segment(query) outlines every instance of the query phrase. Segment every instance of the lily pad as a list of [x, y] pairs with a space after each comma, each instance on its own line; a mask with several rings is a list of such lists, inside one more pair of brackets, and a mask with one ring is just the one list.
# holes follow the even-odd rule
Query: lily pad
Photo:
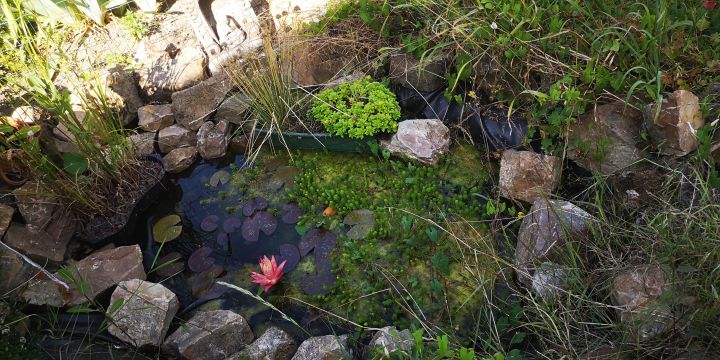
[[344, 220], [344, 224], [352, 226], [350, 230], [345, 234], [349, 239], [356, 240], [362, 239], [368, 236], [368, 235], [373, 229], [375, 222], [375, 215], [373, 211], [366, 209], [358, 209], [347, 214]]
[[193, 252], [188, 260], [188, 267], [194, 272], [199, 273], [207, 270], [211, 268], [214, 263], [214, 259], [210, 256], [214, 250], [208, 247], [202, 247]]
[[297, 223], [302, 215], [302, 211], [296, 203], [290, 203], [283, 205], [282, 209], [284, 213], [282, 217], [282, 221], [287, 224], [293, 224]]
[[306, 294], [311, 295], [324, 295], [328, 293], [335, 284], [335, 274], [328, 270], [329, 271], [322, 271], [315, 274], [311, 274], [309, 275], [301, 281], [301, 288]]
[[227, 251], [229, 246], [229, 237], [227, 233], [219, 233], [216, 239], [217, 244], [221, 246], [223, 250]]
[[268, 208], [268, 204], [267, 200], [262, 197], [257, 197], [254, 199], [255, 203], [256, 210], [265, 210]]
[[241, 227], [241, 232], [242, 236], [246, 241], [251, 242], [256, 242], [259, 240], [260, 226], [260, 221], [254, 216], [252, 217], [246, 218]]
[[255, 204], [254, 198], [250, 200], [247, 200], [241, 203], [242, 211], [243, 215], [247, 217], [252, 216], [256, 209]]
[[302, 236], [298, 245], [299, 250], [302, 257], [306, 256], [308, 253], [314, 249], [317, 242], [319, 240], [324, 236], [323, 231], [318, 229], [312, 229]]
[[320, 271], [330, 271], [332, 267], [331, 255], [336, 246], [337, 242], [335, 234], [331, 232], [327, 232], [321, 239], [317, 241], [314, 252], [315, 256], [315, 260], [316, 268]]
[[276, 231], [277, 227], [277, 219], [271, 214], [267, 212], [263, 211], [259, 211], [252, 217], [256, 218], [259, 223], [260, 229], [265, 235], [270, 236]]
[[289, 244], [284, 244], [279, 247], [279, 256], [277, 260], [279, 265], [283, 261], [287, 261], [284, 267], [283, 271], [287, 273], [295, 269], [300, 260], [300, 253], [298, 249], [295, 245]]
[[211, 300], [216, 299], [222, 296], [226, 291], [227, 293], [228, 288], [215, 282], [214, 282], [211, 287], [203, 292], [199, 293], [198, 299], [203, 300]]
[[299, 173], [299, 169], [295, 167], [291, 166], [280, 166], [276, 171], [270, 179], [269, 184], [269, 188], [272, 190], [280, 190], [283, 186], [288, 187], [292, 186], [293, 178]]
[[182, 221], [178, 215], [172, 214], [162, 218], [154, 224], [153, 229], [153, 238], [156, 242], [161, 243], [171, 241], [179, 237], [182, 232], [182, 226], [178, 224]]
[[234, 217], [230, 217], [225, 220], [223, 224], [223, 231], [227, 233], [232, 233], [241, 228], [243, 222], [239, 219]]
[[195, 276], [192, 281], [191, 288], [193, 297], [198, 298], [204, 293], [208, 291], [215, 283], [215, 277], [207, 272], [203, 272], [196, 275]]
[[219, 218], [217, 215], [209, 215], [203, 219], [200, 225], [201, 229], [206, 232], [210, 232], [214, 231], [218, 228], [218, 224]]
[[167, 278], [171, 277], [183, 271], [184, 269], [184, 264], [182, 260], [182, 255], [176, 252], [172, 252], [156, 260], [155, 266], [157, 269], [157, 274], [162, 277]]
[[224, 170], [219, 170], [212, 175], [209, 181], [210, 185], [214, 187], [216, 187], [220, 185], [223, 185], [230, 181], [231, 177], [230, 173]]

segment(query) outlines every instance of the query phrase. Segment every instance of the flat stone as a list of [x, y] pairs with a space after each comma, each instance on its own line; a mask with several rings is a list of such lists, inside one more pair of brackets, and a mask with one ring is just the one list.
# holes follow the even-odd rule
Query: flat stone
[[621, 274], [614, 279], [611, 294], [612, 301], [617, 307], [622, 322], [632, 322], [638, 324], [637, 332], [641, 340], [647, 340], [667, 330], [672, 319], [672, 315], [668, 306], [658, 301], [668, 287], [664, 271], [659, 266], [643, 265]]
[[174, 124], [175, 120], [171, 104], [164, 104], [160, 105], [145, 105], [137, 110], [139, 125], [143, 130], [151, 132], [158, 131]]
[[4, 243], [0, 241], [0, 275], [0, 298], [4, 298], [7, 296], [12, 296], [16, 294], [21, 293], [28, 281], [40, 271], [33, 267], [18, 254], [10, 248]]
[[142, 156], [145, 155], [149, 155], [155, 152], [155, 138], [157, 137], [157, 133], [153, 132], [147, 132], [143, 133], [135, 134], [129, 136], [129, 139], [132, 143], [138, 155]]
[[240, 352], [230, 357], [234, 360], [289, 360], [297, 350], [297, 346], [293, 338], [284, 331], [276, 327], [270, 327], [257, 339]]
[[101, 73], [101, 80], [105, 86], [105, 90], [104, 94], [106, 103], [121, 115], [122, 125], [127, 126], [137, 118], [137, 111], [144, 104], [140, 97], [136, 86], [136, 82], [131, 73], [118, 66], [112, 68], [106, 69]]
[[53, 213], [58, 205], [58, 200], [49, 195], [49, 191], [41, 186], [38, 182], [32, 181], [28, 181], [22, 186], [13, 191], [19, 211], [26, 223], [34, 230], [43, 230], [49, 223]]
[[368, 348], [365, 354], [367, 359], [385, 359], [394, 358], [398, 356], [403, 357], [410, 357], [413, 346], [415, 342], [413, 337], [409, 330], [405, 329], [399, 332], [394, 326], [387, 326], [377, 331], [369, 343]]
[[198, 312], [165, 340], [163, 349], [188, 359], [219, 360], [228, 359], [231, 355], [236, 353], [252, 342], [254, 338], [253, 332], [245, 319], [241, 316], [229, 310], [210, 311]]
[[163, 158], [163, 161], [166, 171], [170, 173], [179, 173], [187, 169], [197, 160], [198, 156], [198, 152], [196, 147], [185, 147], [183, 148], [178, 148], [171, 151]]
[[642, 112], [628, 106], [621, 102], [612, 103], [598, 106], [581, 117], [578, 122], [570, 126], [572, 150], [568, 152], [569, 158], [586, 168], [600, 173], [604, 175], [609, 175], [629, 166], [643, 158], [642, 150], [637, 146], [642, 142], [640, 135], [642, 124]]
[[80, 293], [76, 287], [71, 287], [72, 298], [68, 304], [73, 305], [87, 302], [88, 298], [92, 299], [104, 291], [124, 281], [135, 279], [145, 280], [146, 276], [143, 265], [141, 248], [137, 245], [119, 247], [94, 253], [72, 265], [68, 266], [72, 271], [73, 276], [77, 276], [84, 284], [84, 293]]
[[232, 90], [233, 84], [232, 80], [224, 71], [206, 80], [185, 90], [179, 91], [172, 94], [172, 102], [173, 110], [177, 123], [190, 130], [198, 130], [202, 125], [223, 101], [228, 93]]
[[[158, 347], [162, 344], [163, 340], [180, 305], [176, 295], [162, 285], [144, 281], [139, 279], [134, 279], [127, 281], [120, 282], [111, 297], [110, 304], [107, 315], [111, 320], [108, 329], [109, 333], [121, 340], [137, 347], [148, 345]], [[111, 307], [119, 301], [124, 301], [114, 314]]]
[[396, 156], [405, 157], [415, 160], [423, 164], [431, 166], [437, 164], [441, 156], [449, 151], [450, 142], [449, 129], [440, 120], [434, 119], [417, 119], [413, 120], [405, 120], [398, 123], [398, 129], [396, 134], [389, 140], [381, 140], [381, 146]]
[[348, 335], [334, 336], [336, 335], [327, 335], [325, 336], [313, 337], [306, 340], [302, 343], [293, 357], [292, 360], [343, 360], [351, 357], [349, 349], [347, 345]]
[[390, 56], [390, 79], [392, 84], [399, 85], [410, 89], [414, 89], [421, 92], [430, 92], [444, 87], [447, 83], [443, 75], [448, 72], [445, 58], [439, 58], [421, 62], [412, 55], [403, 53]]
[[72, 296], [69, 289], [71, 284], [57, 274], [48, 275], [39, 271], [29, 280], [25, 289], [23, 290], [21, 295], [24, 300], [30, 304], [35, 305], [58, 307], [62, 307], [68, 304]]
[[553, 262], [562, 265], [563, 252], [567, 250], [566, 246], [569, 241], [577, 242], [589, 236], [589, 225], [597, 219], [582, 209], [567, 201], [537, 199], [533, 204], [529, 212], [523, 219], [518, 234], [514, 263], [519, 280], [527, 286], [531, 288], [535, 266], [543, 262]]
[[243, 121], [243, 116], [249, 108], [250, 106], [251, 99], [245, 95], [240, 93], [236, 93], [223, 101], [218, 108], [215, 115], [215, 121], [226, 121], [233, 124], [242, 125]]
[[2, 238], [10, 225], [11, 221], [15, 211], [13, 207], [4, 204], [0, 204], [0, 238]]
[[6, 232], [4, 241], [10, 246], [37, 262], [44, 265], [56, 266], [63, 262], [67, 248], [68, 236], [67, 241], [57, 241], [48, 233], [44, 230], [35, 230], [24, 224], [16, 223], [12, 223]]
[[500, 166], [499, 187], [500, 194], [505, 197], [530, 203], [543, 196], [552, 193], [558, 186], [561, 178], [562, 160], [557, 157], [539, 154], [528, 151], [505, 150], [502, 155]]
[[568, 269], [560, 265], [549, 262], [544, 262], [536, 268], [532, 278], [532, 287], [538, 295], [544, 298], [549, 298], [559, 293], [565, 289], [566, 279], [569, 273]]
[[161, 129], [158, 134], [158, 142], [159, 148], [162, 153], [168, 153], [176, 148], [189, 147], [195, 147], [197, 143], [197, 135], [195, 131], [189, 130], [179, 125], [174, 125]]
[[229, 123], [226, 121], [222, 120], [215, 124], [214, 122], [210, 121], [204, 123], [199, 130], [197, 136], [197, 145], [200, 156], [204, 159], [207, 160], [218, 158], [224, 156], [227, 151], [230, 134]]
[[668, 155], [684, 156], [698, 148], [697, 129], [702, 127], [704, 123], [698, 97], [688, 90], [677, 90], [663, 100], [658, 113], [656, 103], [649, 104], [644, 110], [643, 114], [645, 127], [653, 144], [661, 152]]

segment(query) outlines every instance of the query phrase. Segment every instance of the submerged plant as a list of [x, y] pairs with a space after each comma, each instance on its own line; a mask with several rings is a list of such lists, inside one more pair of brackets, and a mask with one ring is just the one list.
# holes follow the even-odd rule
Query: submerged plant
[[275, 257], [273, 256], [269, 259], [265, 255], [260, 260], [259, 264], [263, 273], [261, 274], [252, 271], [251, 277], [253, 283], [260, 285], [264, 287], [264, 292], [267, 293], [271, 287], [275, 285], [282, 278], [284, 274], [283, 270], [287, 260], [283, 261], [278, 267]]
[[318, 94], [311, 109], [311, 115], [322, 124], [329, 133], [344, 137], [361, 138], [383, 132], [391, 133], [397, 131], [397, 122], [400, 117], [400, 107], [393, 93], [383, 84], [372, 81], [369, 76], [364, 79], [344, 84], [332, 89], [328, 89]]

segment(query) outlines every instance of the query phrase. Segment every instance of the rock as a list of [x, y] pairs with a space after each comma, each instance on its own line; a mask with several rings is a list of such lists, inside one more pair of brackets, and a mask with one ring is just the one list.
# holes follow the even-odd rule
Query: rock
[[94, 253], [67, 268], [72, 269], [73, 276], [77, 276], [84, 284], [84, 293], [80, 293], [76, 287], [71, 287], [72, 298], [69, 304], [72, 305], [83, 303], [93, 298], [102, 292], [124, 281], [135, 279], [145, 280], [146, 276], [143, 265], [143, 260], [141, 248], [137, 245], [119, 247]]
[[250, 106], [251, 99], [243, 94], [237, 93], [224, 100], [218, 108], [215, 115], [215, 121], [226, 121], [233, 124], [242, 125], [244, 120], [243, 116]]
[[499, 186], [500, 194], [505, 197], [530, 203], [534, 202], [535, 200], [553, 192], [559, 184], [561, 178], [562, 162], [560, 158], [527, 151], [505, 150], [502, 155], [500, 166]]
[[189, 130], [179, 125], [173, 125], [159, 131], [158, 136], [158, 142], [159, 148], [162, 153], [168, 153], [176, 148], [189, 147], [195, 147], [197, 143], [197, 135], [195, 131]]
[[[136, 279], [120, 282], [111, 297], [110, 304], [107, 315], [111, 319], [108, 329], [109, 333], [121, 340], [137, 347], [141, 347], [147, 345], [160, 346], [180, 305], [176, 295], [162, 285]], [[111, 307], [119, 301], [123, 301], [122, 305], [113, 313]]]
[[667, 330], [672, 319], [669, 307], [659, 301], [660, 296], [664, 293], [668, 286], [666, 282], [665, 274], [659, 266], [643, 265], [621, 274], [614, 279], [611, 294], [612, 301], [617, 306], [621, 321], [639, 323], [637, 330], [640, 340], [647, 340]]
[[178, 148], [171, 151], [163, 158], [163, 161], [166, 171], [170, 173], [179, 173], [187, 169], [196, 161], [198, 156], [198, 152], [196, 147], [186, 147], [184, 148]]
[[269, 8], [270, 13], [275, 21], [275, 25], [279, 30], [288, 25], [299, 25], [308, 22], [316, 22], [320, 20], [323, 15], [327, 12], [327, 8], [333, 4], [332, 0], [268, 0]]
[[571, 136], [571, 143], [574, 149], [568, 153], [569, 157], [584, 167], [605, 175], [609, 175], [629, 166], [643, 158], [643, 154], [637, 145], [641, 142], [640, 135], [642, 124], [642, 113], [620, 102], [615, 102], [610, 104], [600, 105], [580, 118], [578, 122], [570, 126]]
[[232, 138], [229, 143], [229, 151], [235, 154], [244, 154], [246, 151], [249, 143], [249, 139], [247, 135], [240, 135]]
[[146, 133], [134, 134], [129, 136], [129, 138], [135, 148], [137, 154], [141, 156], [145, 155], [149, 155], [155, 152], [155, 138], [158, 134], [154, 132], [144, 132]]
[[440, 120], [434, 119], [417, 119], [415, 120], [405, 120], [398, 123], [398, 129], [396, 134], [389, 140], [381, 140], [381, 146], [396, 156], [403, 156], [417, 161], [426, 165], [435, 165], [443, 154], [448, 153], [450, 144], [449, 130]]
[[544, 298], [549, 298], [565, 289], [566, 280], [565, 280], [569, 273], [569, 269], [557, 264], [550, 262], [543, 262], [536, 268], [532, 278], [532, 287], [538, 295]]
[[322, 86], [321, 90], [324, 90], [336, 87], [343, 84], [355, 81], [361, 80], [367, 76], [366, 73], [356, 70], [351, 73], [351, 74], [337, 78], [327, 83]]
[[147, 105], [139, 108], [137, 113], [138, 115], [139, 125], [144, 131], [155, 132], [167, 127], [173, 125], [175, 120], [171, 104], [163, 104], [161, 105]]
[[8, 229], [4, 240], [7, 244], [33, 260], [41, 264], [55, 266], [63, 262], [67, 248], [67, 244], [72, 236], [72, 232], [66, 237], [62, 239], [53, 239], [50, 234], [43, 230], [34, 230], [27, 225], [18, 223], [12, 223]]
[[422, 92], [431, 92], [445, 86], [447, 82], [443, 76], [447, 73], [446, 59], [440, 58], [421, 62], [412, 55], [408, 54], [395, 54], [390, 57], [390, 75], [391, 83]]
[[105, 85], [105, 90], [104, 94], [106, 103], [118, 112], [121, 116], [123, 126], [127, 126], [137, 118], [137, 111], [143, 105], [143, 101], [141, 100], [136, 86], [136, 82], [131, 73], [118, 66], [104, 70], [101, 75], [101, 79]]
[[310, 43], [304, 44], [294, 51], [292, 60], [293, 64], [293, 79], [299, 86], [313, 86], [326, 84], [332, 80], [343, 76], [352, 71], [356, 66], [356, 59], [351, 54], [346, 47], [330, 42], [324, 42], [320, 43]]
[[48, 116], [47, 112], [43, 109], [38, 107], [30, 106], [21, 106], [17, 108], [12, 112], [11, 117], [20, 121], [26, 124], [35, 124], [39, 122], [43, 118]]
[[347, 346], [348, 336], [346, 335], [339, 336], [331, 335], [327, 335], [325, 336], [313, 337], [306, 340], [302, 343], [293, 357], [292, 360], [338, 360], [350, 358], [350, 353]]
[[206, 70], [208, 59], [194, 33], [191, 18], [192, 9], [198, 5], [198, 0], [178, 0], [165, 12], [154, 15], [153, 28], [158, 29], [144, 37], [138, 46], [135, 54], [139, 67], [137, 71], [140, 87], [144, 95], [151, 100], [161, 102], [168, 102], [173, 92], [180, 91], [198, 83], [207, 78]]
[[196, 85], [184, 90], [176, 92], [172, 94], [172, 102], [173, 110], [177, 123], [190, 130], [198, 130], [209, 116], [213, 113], [220, 103], [224, 100], [227, 93], [231, 91], [233, 87], [232, 79], [224, 72], [222, 72]]
[[529, 212], [523, 219], [518, 234], [518, 239], [515, 252], [514, 264], [520, 281], [528, 287], [532, 286], [533, 272], [537, 263], [549, 261], [562, 265], [563, 255], [568, 241], [577, 242], [589, 236], [589, 225], [597, 219], [582, 209], [567, 201], [536, 199]]
[[50, 196], [48, 191], [42, 187], [40, 183], [33, 181], [28, 181], [22, 186], [13, 191], [19, 211], [29, 228], [36, 230], [43, 230], [49, 223], [53, 213], [58, 205], [58, 200], [52, 196]]
[[398, 331], [394, 326], [387, 326], [377, 331], [369, 343], [365, 358], [368, 359], [385, 359], [398, 357], [410, 357], [413, 346], [415, 342], [413, 337], [409, 330]]
[[6, 231], [10, 225], [13, 216], [15, 211], [13, 207], [4, 204], [0, 204], [0, 238], [2, 238], [6, 232]]
[[265, 333], [239, 353], [230, 357], [235, 360], [247, 359], [248, 360], [287, 360], [291, 358], [297, 349], [297, 345], [291, 336], [284, 331], [276, 327], [270, 327]]
[[197, 138], [197, 145], [200, 156], [204, 159], [207, 160], [218, 158], [223, 156], [226, 154], [230, 135], [229, 132], [229, 122], [222, 120], [216, 124], [211, 121], [205, 122], [198, 131]]
[[17, 293], [21, 292], [25, 285], [38, 271], [28, 263], [16, 252], [11, 249], [4, 243], [0, 242], [0, 275], [0, 298]]
[[66, 283], [56, 274], [47, 274], [39, 272], [28, 281], [27, 286], [22, 292], [22, 298], [30, 304], [37, 305], [46, 305], [54, 307], [63, 307], [69, 303], [71, 296], [69, 289], [71, 285]]
[[691, 92], [684, 90], [678, 90], [663, 100], [658, 114], [657, 103], [649, 104], [644, 110], [643, 115], [645, 128], [653, 145], [657, 147], [659, 151], [666, 155], [683, 156], [695, 150], [698, 146], [696, 131], [704, 125], [704, 121], [700, 107], [698, 97]]
[[254, 336], [247, 321], [241, 316], [229, 310], [218, 310], [197, 313], [181, 327], [166, 339], [162, 349], [182, 356], [188, 359], [220, 360], [228, 358], [239, 351], [252, 342]]

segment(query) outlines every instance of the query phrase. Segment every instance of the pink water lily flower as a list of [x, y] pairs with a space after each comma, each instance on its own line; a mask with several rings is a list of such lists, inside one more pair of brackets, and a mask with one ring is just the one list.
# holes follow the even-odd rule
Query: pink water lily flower
[[710, 10], [714, 10], [716, 8], [718, 1], [716, 0], [705, 0], [703, 1], [703, 5], [706, 9]]
[[262, 274], [252, 272], [251, 277], [253, 283], [258, 284], [264, 287], [264, 291], [267, 293], [271, 287], [275, 285], [284, 275], [283, 269], [287, 260], [284, 261], [278, 266], [274, 256], [269, 259], [265, 256], [258, 261], [262, 271]]

